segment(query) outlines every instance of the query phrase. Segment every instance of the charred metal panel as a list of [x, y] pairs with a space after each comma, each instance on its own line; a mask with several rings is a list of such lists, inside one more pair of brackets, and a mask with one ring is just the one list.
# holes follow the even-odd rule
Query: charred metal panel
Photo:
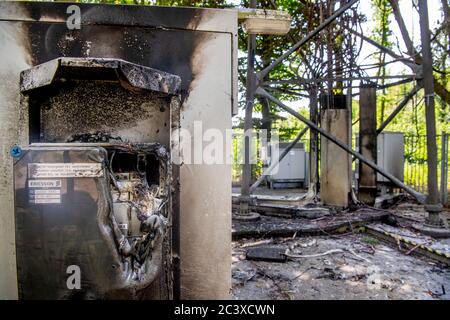
[[[189, 92], [191, 83], [199, 70], [193, 62], [197, 50], [216, 33], [225, 33], [229, 35], [229, 40], [236, 47], [237, 12], [230, 10], [166, 7], [118, 6], [105, 5], [77, 4], [81, 11], [81, 30], [69, 30], [66, 24], [68, 16], [66, 12], [69, 3], [60, 3], [13, 2], [11, 3], [0, 3], [0, 21], [21, 21], [23, 31], [29, 38], [23, 49], [28, 52], [33, 66], [63, 56], [84, 57], [120, 58], [130, 62], [155, 68], [181, 76], [184, 96]], [[237, 88], [234, 83], [230, 83], [233, 91], [232, 95], [234, 100]], [[236, 69], [236, 57], [230, 55], [229, 59]], [[236, 78], [237, 70], [230, 70], [233, 74], [233, 82]], [[180, 32], [182, 29], [196, 32]], [[233, 106], [237, 101], [232, 101]]]
[[333, 109], [346, 109], [347, 107], [347, 96], [343, 94], [332, 94], [324, 93], [320, 95], [320, 103], [322, 110]]
[[[153, 281], [163, 273], [170, 256], [164, 256], [163, 247], [170, 250], [170, 193], [169, 189], [170, 173], [167, 150], [159, 145], [109, 145], [95, 146], [66, 144], [62, 145], [42, 146], [36, 145], [27, 149], [24, 156], [15, 163], [16, 240], [17, 252], [19, 297], [23, 299], [136, 299], [150, 294]], [[79, 266], [81, 286], [75, 289], [68, 286], [68, 266]], [[111, 209], [118, 204], [123, 204], [135, 217], [123, 220], [119, 212]], [[171, 283], [166, 283], [166, 298], [170, 297]], [[138, 225], [129, 230], [131, 220]], [[134, 177], [125, 183], [123, 176]], [[137, 160], [141, 156], [145, 157], [140, 164]]]
[[62, 82], [68, 79], [75, 80], [83, 80], [120, 81], [123, 86], [128, 88], [132, 87], [134, 90], [143, 89], [173, 95], [177, 95], [180, 89], [181, 79], [177, 76], [151, 68], [133, 64], [123, 60], [107, 58], [58, 58], [21, 72], [21, 83], [20, 90], [24, 92], [46, 86], [58, 81]]
[[[70, 82], [61, 87], [58, 94], [41, 103], [46, 106], [41, 112], [41, 133], [39, 141], [46, 142], [66, 142], [75, 134], [100, 130], [133, 142], [156, 142], [163, 143], [167, 146], [169, 139], [169, 108], [166, 97], [162, 97], [157, 94], [145, 92], [137, 94], [126, 90], [118, 84], [91, 82]], [[30, 103], [31, 108], [36, 107]]]
[[[167, 148], [170, 139], [171, 115], [177, 110], [171, 110], [173, 95], [179, 92], [180, 80], [177, 76], [117, 59], [60, 58], [37, 66], [22, 72], [20, 86], [28, 104], [31, 141], [47, 142], [44, 146], [54, 151], [56, 147], [48, 142], [72, 142], [63, 146], [66, 153], [86, 148], [90, 142], [99, 143], [115, 140], [118, 145], [106, 145], [108, 152], [99, 161], [97, 172], [93, 173], [94, 165], [76, 157], [70, 160], [66, 154], [62, 162], [37, 159], [35, 163], [28, 163], [28, 180], [37, 187], [27, 184], [29, 206], [24, 208], [22, 203], [16, 203], [16, 232], [17, 244], [19, 297], [24, 299], [107, 298], [172, 298], [172, 282], [171, 229], [165, 227], [171, 223], [170, 174], [169, 154], [163, 146], [154, 142], [160, 140]], [[76, 251], [71, 258], [57, 254], [66, 250], [65, 245], [47, 238], [48, 228], [65, 230], [66, 226], [56, 224], [49, 218], [51, 226], [34, 230], [22, 230], [20, 222], [30, 216], [29, 212], [34, 210], [33, 206], [43, 206], [41, 212], [43, 216], [50, 216], [55, 209], [61, 217], [72, 212], [98, 219], [98, 227], [82, 231], [90, 236], [103, 235], [102, 242], [89, 253], [94, 256], [97, 250], [110, 252], [99, 260], [105, 265], [82, 258], [88, 254]], [[70, 201], [63, 202], [62, 180], [38, 180], [57, 177], [66, 178], [93, 178], [104, 179], [94, 203], [106, 202], [96, 212], [88, 206], [80, 207]], [[64, 286], [64, 276], [44, 277], [42, 272], [33, 275], [33, 268], [43, 268], [51, 262], [60, 269], [65, 265], [80, 268], [87, 280], [75, 290]], [[35, 240], [54, 247], [50, 252], [41, 253], [39, 249], [27, 244]], [[48, 181], [59, 182], [60, 188], [47, 189], [40, 186]], [[104, 267], [109, 264], [120, 271], [112, 275]], [[91, 194], [88, 183], [82, 183], [81, 191]], [[87, 167], [83, 171], [66, 174], [75, 167]], [[77, 240], [81, 249], [88, 241], [81, 238]], [[135, 145], [141, 140], [150, 140], [153, 144]], [[138, 132], [137, 121], [148, 125]], [[73, 197], [73, 188], [65, 192], [68, 198]], [[126, 133], [116, 137], [111, 134], [122, 130]], [[36, 289], [42, 285], [49, 289], [44, 292]], [[84, 224], [80, 223], [75, 227], [81, 230]], [[94, 149], [87, 156], [93, 158]], [[37, 231], [39, 239], [32, 238]], [[29, 153], [41, 151], [33, 148]], [[116, 277], [107, 283], [103, 280]], [[40, 283], [36, 288], [32, 283]], [[36, 257], [45, 257], [45, 261]]]
[[27, 96], [31, 142], [71, 142], [76, 135], [101, 131], [125, 140], [136, 142], [159, 142], [168, 146], [170, 115], [170, 95], [175, 95], [179, 93], [181, 80], [178, 76], [115, 59], [69, 58], [59, 58], [21, 72], [21, 91]]
[[[30, 101], [32, 94], [21, 98], [19, 88], [19, 74], [24, 70], [60, 57], [105, 58], [120, 59], [180, 76], [182, 101], [180, 119], [181, 127], [193, 132], [193, 121], [203, 121], [204, 129], [215, 128], [223, 132], [231, 127], [231, 114], [237, 110], [237, 12], [232, 10], [212, 10], [206, 9], [76, 4], [80, 7], [82, 18], [80, 30], [69, 30], [66, 24], [68, 3], [16, 2], [0, 2], [0, 40], [2, 44], [0, 72], [3, 81], [0, 87], [0, 131], [3, 141], [0, 162], [0, 215], [1, 219], [0, 230], [0, 267], [5, 273], [0, 274], [0, 297], [15, 297], [15, 274], [13, 210], [12, 165], [9, 149], [12, 144], [28, 145], [29, 129], [40, 131], [41, 122], [29, 123], [27, 106], [51, 100], [54, 95], [33, 97], [39, 101]], [[227, 298], [230, 286], [230, 264], [222, 258], [230, 255], [231, 205], [231, 171], [228, 165], [217, 164], [211, 165], [182, 165], [179, 171], [179, 178], [174, 184], [180, 188], [179, 206], [180, 248], [182, 294], [182, 298]], [[148, 123], [126, 125], [119, 131], [112, 131], [111, 135], [124, 136], [131, 142], [147, 142], [159, 139], [166, 147], [166, 135], [156, 138], [152, 130], [157, 126], [163, 128], [165, 122], [149, 116]], [[70, 131], [54, 136], [55, 141], [65, 142]], [[153, 95], [148, 97], [152, 99], [151, 109], [158, 109]], [[167, 104], [178, 104], [177, 99], [172, 98]], [[170, 120], [174, 119], [169, 106]], [[70, 116], [66, 121], [78, 120]], [[39, 134], [34, 141], [42, 141]], [[175, 126], [172, 121], [167, 127]]]
[[[76, 3], [80, 7], [83, 18], [81, 22], [81, 26], [94, 25], [119, 25], [131, 27], [146, 27], [158, 29], [173, 29], [197, 31], [222, 32], [235, 33], [237, 24], [237, 11], [233, 10], [219, 9], [209, 9], [189, 7], [146, 6], [126, 5], [104, 5], [84, 3]], [[67, 9], [68, 3], [37, 2], [27, 1], [16, 2], [12, 1], [11, 3], [0, 3], [0, 20], [15, 21], [23, 21], [49, 23], [66, 23], [68, 14]], [[233, 17], [234, 23], [230, 23], [229, 17]], [[217, 20], [217, 16], [222, 16], [222, 19]]]

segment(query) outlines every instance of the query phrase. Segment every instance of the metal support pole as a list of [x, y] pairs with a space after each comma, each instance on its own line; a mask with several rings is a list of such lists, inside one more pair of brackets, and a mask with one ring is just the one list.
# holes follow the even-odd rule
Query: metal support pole
[[425, 203], [426, 199], [424, 195], [410, 187], [406, 185], [394, 176], [387, 172], [372, 161], [366, 159], [365, 157], [353, 150], [348, 145], [337, 139], [300, 114], [284, 104], [281, 101], [274, 97], [262, 88], [259, 88], [256, 90], [256, 94], [266, 97], [273, 102], [289, 113], [297, 118], [306, 124], [312, 129], [318, 132], [325, 137], [370, 167], [375, 170], [388, 179], [394, 183], [395, 185], [404, 190], [416, 199], [419, 203]]
[[[356, 35], [365, 41], [371, 44], [392, 57], [398, 60], [410, 68], [413, 72], [417, 73], [417, 79], [422, 79], [422, 64], [419, 65], [414, 62], [407, 60], [403, 57], [398, 55], [391, 50], [383, 46], [369, 38], [351, 29], [347, 28], [349, 32]], [[441, 98], [444, 102], [450, 103], [450, 93], [435, 77], [434, 80], [435, 91]], [[420, 55], [416, 55], [415, 60], [417, 62], [422, 62]]]
[[386, 127], [396, 116], [407, 104], [413, 97], [423, 86], [421, 83], [418, 83], [403, 99], [398, 106], [388, 117], [379, 127], [377, 130], [377, 135], [381, 133]]
[[[244, 162], [242, 174], [240, 205], [239, 216], [242, 216], [246, 220], [254, 218], [256, 219], [260, 216], [249, 212], [250, 192], [251, 174], [250, 151], [250, 147], [252, 136], [252, 132], [253, 120], [252, 116], [255, 96], [255, 91], [257, 84], [255, 72], [254, 68], [255, 64], [256, 38], [256, 34], [248, 34], [247, 72], [246, 87], [246, 102], [245, 109], [244, 132]], [[250, 8], [256, 8], [256, 0], [250, 0]]]
[[265, 177], [271, 173], [272, 171], [282, 160], [297, 143], [302, 138], [309, 128], [307, 127], [300, 131], [296, 137], [283, 151], [280, 155], [278, 159], [272, 162], [269, 167], [265, 170], [257, 180], [250, 188], [250, 193], [251, 193], [261, 184]]
[[[313, 196], [316, 196], [319, 190], [318, 186], [319, 184], [318, 166], [319, 162], [318, 163], [319, 140], [318, 142], [319, 137], [316, 131], [312, 130], [310, 132], [310, 149], [309, 162], [310, 192], [313, 193]], [[309, 91], [310, 101], [310, 120], [317, 125], [319, 123], [318, 100], [318, 88], [316, 84], [314, 84]]]
[[329, 25], [337, 18], [343, 14], [347, 10], [360, 0], [353, 0], [348, 3], [340, 8], [320, 25], [315, 29], [308, 34], [283, 54], [279, 57], [270, 65], [258, 73], [258, 79], [262, 79], [273, 69], [280, 63], [290, 55], [314, 37]]
[[[371, 85], [361, 85], [360, 90], [360, 121], [359, 144], [359, 152], [368, 159], [376, 163], [377, 161], [377, 143], [376, 120], [376, 84]], [[358, 185], [358, 199], [362, 202], [368, 205], [374, 205], [377, 191], [377, 175], [375, 171], [366, 165], [361, 163], [358, 168], [359, 172]]]
[[353, 34], [357, 36], [363, 40], [374, 46], [383, 52], [387, 54], [393, 58], [401, 62], [407, 66], [412, 70], [415, 72], [417, 71], [417, 66], [414, 61], [409, 60], [409, 59], [404, 57], [397, 54], [392, 50], [382, 45], [368, 37], [356, 31], [349, 28], [347, 28], [348, 31]]
[[446, 132], [442, 132], [441, 149], [441, 182], [440, 187], [441, 197], [441, 201], [442, 205], [446, 204], [448, 200], [448, 186], [447, 188], [448, 182], [448, 141], [449, 136]]
[[392, 9], [403, 39], [409, 55], [414, 57], [416, 53], [414, 46], [407, 29], [402, 16], [399, 5], [398, 0], [389, 0]]
[[427, 223], [434, 226], [441, 226], [441, 220], [439, 214], [442, 207], [439, 201], [439, 195], [437, 179], [437, 156], [436, 133], [434, 90], [434, 83], [432, 59], [431, 42], [428, 14], [427, 0], [419, 0], [420, 22], [422, 47], [423, 65], [423, 80], [425, 95], [426, 119], [427, 149], [428, 177], [427, 183], [428, 187], [428, 193], [426, 205], [426, 209], [429, 213]]

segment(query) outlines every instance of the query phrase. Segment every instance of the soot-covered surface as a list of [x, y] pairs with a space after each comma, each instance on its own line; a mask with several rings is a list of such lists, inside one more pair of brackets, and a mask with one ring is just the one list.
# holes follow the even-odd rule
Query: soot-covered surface
[[302, 299], [378, 299], [382, 300], [393, 299], [450, 299], [450, 269], [435, 262], [403, 253], [365, 234], [352, 234], [343, 236], [329, 236], [298, 238], [275, 238], [264, 241], [264, 245], [271, 245], [284, 248], [295, 246], [294, 253], [303, 255], [320, 254], [332, 250], [341, 250], [338, 252], [317, 257], [299, 258], [283, 263], [256, 261], [245, 260], [245, 251], [254, 245], [261, 245], [260, 240], [240, 240], [233, 243], [232, 282], [232, 294], [234, 299], [281, 299], [285, 300]]

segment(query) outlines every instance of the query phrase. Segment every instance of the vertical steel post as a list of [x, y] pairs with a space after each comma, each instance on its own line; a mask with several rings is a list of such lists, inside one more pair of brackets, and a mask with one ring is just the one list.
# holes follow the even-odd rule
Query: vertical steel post
[[442, 205], [446, 205], [448, 198], [448, 190], [447, 186], [448, 182], [448, 139], [449, 135], [447, 133], [443, 132], [442, 131], [441, 150], [441, 182], [440, 187], [441, 197], [441, 201]]
[[434, 91], [434, 83], [431, 46], [431, 40], [429, 27], [428, 8], [426, 0], [419, 0], [419, 10], [422, 48], [423, 62], [423, 80], [425, 95], [426, 117], [427, 150], [428, 176], [427, 184], [428, 186], [428, 193], [426, 209], [429, 213], [427, 223], [434, 226], [439, 226], [441, 222], [439, 215], [442, 207], [439, 200], [439, 193], [437, 179], [437, 155], [436, 132], [435, 112]]
[[[360, 90], [360, 121], [359, 144], [359, 149], [361, 154], [368, 159], [376, 163], [377, 163], [377, 142], [376, 119], [376, 87], [373, 83], [368, 85], [361, 85]], [[368, 205], [374, 205], [377, 191], [377, 174], [373, 169], [361, 162], [358, 169], [359, 170], [358, 185], [358, 199], [362, 202]]]
[[[310, 186], [310, 190], [314, 193], [314, 197], [318, 192], [319, 177], [318, 174], [318, 143], [319, 135], [315, 130], [310, 130], [310, 145], [309, 168]], [[318, 90], [317, 83], [314, 83], [309, 91], [310, 103], [310, 119], [314, 124], [318, 125], [319, 121], [318, 102]]]
[[[252, 118], [254, 103], [256, 86], [257, 84], [255, 72], [254, 68], [255, 64], [256, 38], [256, 34], [248, 34], [247, 70], [246, 89], [246, 102], [245, 109], [244, 132], [244, 161], [242, 175], [241, 187], [240, 210], [239, 215], [249, 215], [250, 190], [251, 178], [250, 148], [252, 136], [253, 116]], [[250, 8], [256, 8], [256, 0], [250, 0]]]

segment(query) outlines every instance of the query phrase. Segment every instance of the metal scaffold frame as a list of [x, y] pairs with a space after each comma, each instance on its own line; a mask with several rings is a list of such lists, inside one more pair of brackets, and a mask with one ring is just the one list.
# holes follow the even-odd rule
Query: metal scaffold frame
[[[441, 209], [437, 179], [437, 157], [434, 94], [438, 94], [446, 101], [450, 94], [444, 87], [437, 82], [433, 75], [432, 57], [430, 43], [431, 43], [426, 0], [419, 0], [419, 5], [422, 48], [422, 55], [416, 52], [404, 23], [396, 1], [389, 1], [398, 25], [402, 34], [409, 56], [403, 56], [367, 37], [357, 30], [347, 29], [348, 33], [370, 44], [396, 61], [403, 63], [413, 71], [412, 75], [389, 76], [384, 78], [400, 79], [399, 81], [377, 88], [384, 88], [410, 82], [417, 82], [412, 90], [406, 94], [395, 110], [385, 119], [375, 133], [380, 134], [422, 88], [425, 92], [427, 141], [428, 175], [428, 196], [413, 189], [367, 158], [319, 127], [318, 123], [304, 117], [268, 92], [276, 90], [272, 85], [283, 84], [290, 84], [295, 85], [308, 83], [313, 84], [319, 81], [349, 81], [350, 85], [352, 80], [368, 81], [378, 77], [369, 77], [357, 76], [334, 78], [317, 78], [307, 79], [301, 78], [286, 80], [275, 80], [265, 81], [266, 76], [278, 65], [318, 35], [356, 4], [360, 0], [341, 1], [341, 7], [333, 13], [318, 26], [259, 72], [255, 72], [254, 67], [256, 45], [254, 35], [249, 35], [245, 126], [245, 130], [252, 130], [252, 118], [253, 100], [257, 96], [263, 97], [306, 124], [312, 133], [323, 136], [357, 159], [388, 179], [394, 184], [408, 193], [425, 206], [429, 214], [428, 223], [436, 227], [440, 225], [439, 213]], [[242, 173], [242, 185], [241, 196], [244, 203], [248, 203], [252, 193], [276, 165], [271, 165], [251, 187], [251, 167], [248, 162], [249, 150], [248, 138], [245, 144], [245, 162]], [[307, 130], [303, 129], [273, 164], [278, 164]], [[256, 0], [251, 2], [252, 7], [256, 7]], [[276, 2], [271, 1], [274, 7]], [[355, 66], [356, 71], [359, 66]], [[295, 89], [289, 91], [295, 92]]]

